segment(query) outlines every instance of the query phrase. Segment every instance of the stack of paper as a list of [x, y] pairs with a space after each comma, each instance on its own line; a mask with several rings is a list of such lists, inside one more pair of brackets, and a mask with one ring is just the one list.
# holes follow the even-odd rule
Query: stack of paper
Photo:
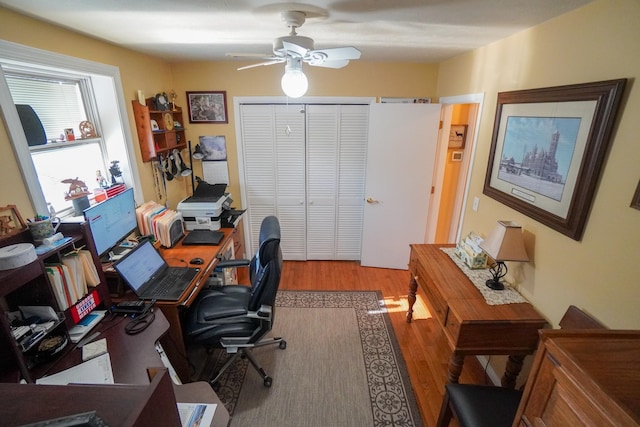
[[35, 384], [66, 385], [71, 383], [78, 384], [114, 384], [114, 378], [110, 360], [109, 353], [105, 353], [73, 367], [55, 374], [37, 379]]
[[177, 221], [183, 222], [181, 213], [168, 209], [154, 201], [149, 201], [136, 208], [136, 216], [139, 230], [144, 235], [152, 235], [165, 247], [172, 247], [171, 234], [171, 226]]

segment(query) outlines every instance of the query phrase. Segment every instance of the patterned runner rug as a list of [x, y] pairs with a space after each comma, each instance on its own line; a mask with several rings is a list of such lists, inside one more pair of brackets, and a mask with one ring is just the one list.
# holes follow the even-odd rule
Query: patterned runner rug
[[[232, 416], [231, 426], [271, 426], [423, 426], [403, 360], [381, 296], [376, 291], [330, 292], [296, 291], [279, 291], [277, 299], [273, 336], [283, 336], [287, 343], [285, 351], [274, 345], [257, 348], [253, 353], [267, 374], [273, 378], [272, 388], [264, 387], [262, 380], [245, 359], [238, 360], [220, 380], [216, 391]], [[196, 370], [194, 379], [205, 380], [222, 365], [228, 356], [222, 351], [216, 351], [207, 357], [205, 351], [191, 350], [189, 359]]]

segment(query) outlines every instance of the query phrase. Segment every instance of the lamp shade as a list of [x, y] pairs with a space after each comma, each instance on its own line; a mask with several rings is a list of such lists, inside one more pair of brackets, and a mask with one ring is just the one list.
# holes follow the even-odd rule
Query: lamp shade
[[522, 236], [522, 227], [511, 221], [498, 221], [497, 224], [488, 236], [480, 243], [480, 247], [495, 261], [528, 261], [529, 259], [526, 252]]

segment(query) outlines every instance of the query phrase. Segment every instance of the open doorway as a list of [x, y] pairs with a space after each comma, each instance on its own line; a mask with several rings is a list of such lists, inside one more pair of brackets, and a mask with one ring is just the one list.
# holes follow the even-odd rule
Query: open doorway
[[426, 243], [456, 243], [459, 239], [463, 222], [469, 183], [477, 139], [477, 127], [479, 123], [482, 108], [483, 94], [471, 94], [454, 97], [445, 97], [440, 99], [442, 107], [441, 118], [442, 126], [438, 143], [436, 163], [433, 181], [432, 194], [427, 223]]

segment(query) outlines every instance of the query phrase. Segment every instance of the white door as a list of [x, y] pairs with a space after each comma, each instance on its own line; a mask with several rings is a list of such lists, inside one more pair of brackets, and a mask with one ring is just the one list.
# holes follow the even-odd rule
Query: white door
[[441, 104], [413, 104], [375, 103], [370, 105], [369, 122], [369, 142], [368, 147], [365, 192], [365, 203], [362, 238], [362, 250], [361, 265], [385, 268], [406, 269], [409, 258], [409, 244], [414, 243], [424, 243], [428, 208], [431, 190], [440, 116]]

